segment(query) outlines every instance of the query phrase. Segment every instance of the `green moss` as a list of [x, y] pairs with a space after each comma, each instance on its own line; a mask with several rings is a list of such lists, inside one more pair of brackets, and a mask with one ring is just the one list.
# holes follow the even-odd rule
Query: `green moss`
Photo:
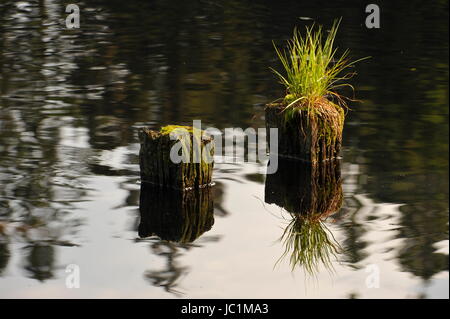
[[295, 95], [291, 94], [287, 94], [284, 99], [284, 103], [287, 105], [288, 105], [295, 101], [296, 98]]
[[189, 132], [189, 133], [193, 133], [193, 127], [189, 126], [175, 125], [166, 125], [168, 126], [161, 127], [160, 132], [163, 135], [167, 135], [171, 133], [173, 131], [177, 129], [183, 129]]
[[318, 113], [312, 115], [316, 118], [318, 126], [318, 133], [319, 139], [322, 138], [326, 141], [326, 145], [330, 146], [334, 145], [338, 137], [342, 135], [345, 117], [345, 113], [342, 107], [330, 102], [334, 106], [338, 113], [338, 117], [326, 117], [325, 115]]

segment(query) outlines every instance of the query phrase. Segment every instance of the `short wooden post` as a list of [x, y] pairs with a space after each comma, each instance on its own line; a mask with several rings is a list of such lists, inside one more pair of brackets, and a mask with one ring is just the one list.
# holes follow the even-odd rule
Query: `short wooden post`
[[[183, 190], [206, 187], [210, 185], [212, 181], [214, 146], [214, 142], [212, 136], [206, 136], [201, 130], [195, 131], [192, 127], [176, 126], [167, 126], [158, 131], [154, 131], [147, 128], [143, 128], [139, 130], [140, 144], [140, 162], [141, 178], [142, 182], [146, 182], [165, 187], [169, 187]], [[173, 154], [182, 155], [186, 156], [179, 162], [173, 162]]]
[[318, 111], [314, 112], [306, 109], [296, 109], [289, 117], [286, 113], [293, 110], [285, 110], [286, 105], [282, 103], [272, 103], [266, 105], [265, 112], [267, 135], [269, 137], [269, 128], [278, 128], [278, 155], [282, 157], [297, 159], [313, 163], [317, 163], [337, 158], [340, 152], [342, 141], [342, 135], [344, 119], [344, 113], [343, 109], [326, 100], [323, 101], [327, 101], [321, 105]]

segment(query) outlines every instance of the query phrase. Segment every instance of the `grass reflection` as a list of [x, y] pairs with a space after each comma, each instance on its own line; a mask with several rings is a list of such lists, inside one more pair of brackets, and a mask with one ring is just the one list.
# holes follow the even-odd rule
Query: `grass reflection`
[[284, 251], [278, 262], [288, 257], [293, 272], [299, 266], [306, 270], [308, 274], [312, 275], [316, 274], [322, 263], [328, 270], [333, 270], [332, 260], [336, 258], [341, 251], [341, 247], [334, 237], [332, 233], [328, 228], [323, 220], [318, 216], [305, 216], [293, 214], [291, 220], [285, 229], [280, 239], [283, 243]]
[[283, 159], [279, 159], [279, 165], [278, 170], [275, 174], [267, 175], [265, 193], [265, 201], [270, 204], [274, 203], [289, 213], [290, 219], [280, 239], [284, 248], [282, 256], [278, 259], [277, 264], [287, 257], [293, 270], [301, 266], [309, 275], [316, 275], [321, 265], [330, 271], [334, 270], [332, 262], [342, 250], [339, 244], [326, 224], [326, 218], [339, 210], [343, 202], [343, 194], [339, 161], [332, 161], [316, 165]]

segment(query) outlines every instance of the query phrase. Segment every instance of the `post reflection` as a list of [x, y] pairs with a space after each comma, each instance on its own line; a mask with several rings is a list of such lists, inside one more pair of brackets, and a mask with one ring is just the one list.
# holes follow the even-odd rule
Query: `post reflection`
[[155, 236], [161, 239], [151, 243], [152, 253], [162, 257], [166, 260], [166, 265], [163, 269], [147, 271], [144, 276], [154, 285], [162, 287], [165, 291], [177, 295], [183, 294], [177, 288], [180, 277], [189, 271], [188, 267], [181, 265], [178, 259], [182, 255], [182, 251], [192, 249], [191, 244], [203, 234], [211, 229], [214, 223], [214, 202], [210, 187], [197, 190], [181, 191], [159, 187], [146, 183], [142, 183], [141, 187], [139, 208], [140, 212], [140, 220], [138, 228], [138, 234], [140, 238]]
[[185, 244], [193, 242], [205, 232], [211, 229], [214, 222], [214, 216], [213, 201], [209, 187], [202, 189], [183, 192], [157, 187], [146, 183], [142, 183], [140, 197], [140, 223], [138, 229], [138, 233], [140, 237], [144, 237], [157, 236], [163, 240]]
[[296, 267], [301, 267], [308, 273], [312, 275], [317, 273], [321, 265], [332, 271], [332, 260], [342, 249], [325, 223], [326, 218], [339, 210], [343, 202], [343, 193], [339, 161], [325, 162], [317, 165], [280, 158], [277, 173], [267, 175], [265, 187], [265, 202], [269, 204], [275, 204], [289, 213], [290, 220], [280, 239], [284, 247], [284, 251], [279, 261], [288, 258], [293, 271]]
[[55, 266], [54, 267], [55, 259], [55, 248], [51, 245], [37, 243], [25, 248], [28, 252], [28, 256], [26, 262], [25, 269], [28, 273], [29, 277], [42, 281], [53, 278], [54, 274]]
[[2, 276], [5, 270], [8, 265], [10, 257], [10, 250], [7, 243], [2, 241], [1, 242], [1, 237], [0, 240], [0, 277]]

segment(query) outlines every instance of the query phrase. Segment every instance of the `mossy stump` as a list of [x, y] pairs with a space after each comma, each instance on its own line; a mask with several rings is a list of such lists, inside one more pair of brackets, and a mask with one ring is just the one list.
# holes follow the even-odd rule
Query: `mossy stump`
[[[213, 137], [205, 135], [201, 130], [195, 131], [192, 127], [178, 126], [167, 126], [158, 131], [151, 130], [147, 128], [143, 128], [139, 130], [140, 146], [140, 163], [141, 181], [164, 187], [174, 188], [180, 190], [186, 190], [206, 187], [211, 185], [213, 169], [214, 142]], [[174, 162], [171, 157], [171, 153], [180, 156], [186, 156], [178, 162]]]
[[138, 233], [141, 238], [145, 237], [156, 236], [163, 240], [184, 243], [189, 243], [194, 241], [204, 233], [212, 228], [214, 221], [214, 211], [213, 198], [209, 187], [193, 190], [186, 192], [170, 189], [166, 189], [147, 183], [141, 184], [140, 201], [140, 222], [138, 228]]
[[339, 160], [329, 161], [316, 165], [309, 163], [287, 159], [280, 158], [278, 164], [278, 169], [276, 173], [267, 175], [265, 186], [265, 202], [269, 204], [275, 204], [280, 207], [293, 214], [299, 214], [311, 216], [328, 216], [339, 210], [343, 202], [343, 194]]
[[[267, 104], [265, 108], [265, 116], [266, 122], [267, 138], [270, 139], [270, 128], [278, 128], [278, 150], [276, 155], [287, 158], [298, 159], [306, 162], [315, 163], [319, 163], [328, 160], [338, 158], [341, 149], [342, 141], [342, 134], [344, 119], [344, 112], [342, 108], [325, 99], [318, 103], [321, 106], [313, 110], [314, 106], [309, 110], [299, 107], [295, 107], [285, 110], [286, 103], [275, 103]], [[268, 150], [274, 154], [274, 150]]]

